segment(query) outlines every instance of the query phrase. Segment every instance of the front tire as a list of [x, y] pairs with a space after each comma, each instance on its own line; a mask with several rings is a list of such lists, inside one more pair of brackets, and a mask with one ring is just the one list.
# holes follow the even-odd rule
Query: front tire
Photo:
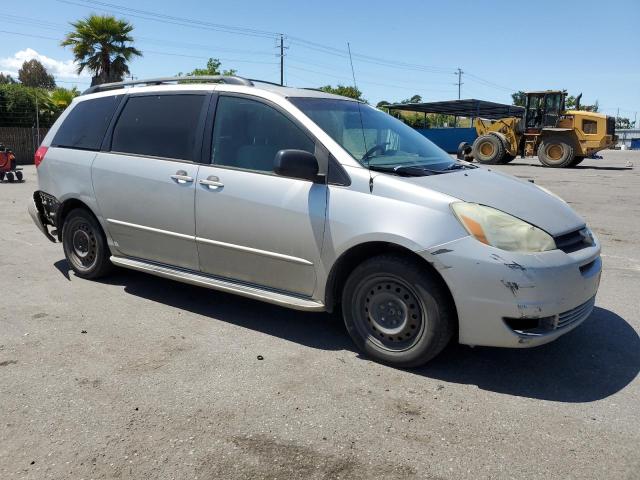
[[575, 149], [571, 141], [564, 136], [552, 135], [543, 139], [538, 147], [537, 153], [540, 161], [544, 166], [555, 168], [565, 168], [570, 166], [575, 159]]
[[106, 275], [112, 270], [113, 266], [109, 260], [110, 254], [105, 235], [95, 217], [87, 209], [79, 208], [71, 211], [65, 219], [62, 230], [62, 240], [65, 257], [77, 276], [86, 279], [95, 279]]
[[472, 147], [473, 156], [479, 163], [492, 165], [501, 163], [501, 161], [505, 154], [505, 147], [502, 141], [498, 136], [491, 134], [485, 134], [487, 135], [482, 135], [475, 140]]
[[580, 164], [585, 158], [584, 156], [575, 156], [573, 160], [569, 166], [572, 167], [574, 167]]
[[377, 361], [399, 367], [416, 367], [426, 363], [440, 353], [452, 338], [456, 321], [450, 298], [445, 288], [429, 271], [407, 258], [394, 255], [383, 255], [367, 260], [353, 270], [346, 283], [342, 297], [342, 309], [345, 325], [354, 342], [360, 350]]

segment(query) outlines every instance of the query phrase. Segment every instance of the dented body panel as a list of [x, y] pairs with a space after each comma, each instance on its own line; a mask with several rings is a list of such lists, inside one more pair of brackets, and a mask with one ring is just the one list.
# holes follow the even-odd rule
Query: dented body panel
[[572, 253], [555, 250], [534, 254], [507, 252], [483, 244], [470, 237], [465, 237], [419, 253], [437, 268], [452, 292], [459, 318], [459, 342], [464, 344], [509, 347], [530, 347], [547, 343], [575, 328], [588, 317], [590, 309], [572, 323], [535, 334], [519, 334], [506, 325], [504, 318], [524, 318], [529, 319], [557, 317], [590, 301], [596, 294], [601, 276], [600, 244], [596, 238], [594, 245]]

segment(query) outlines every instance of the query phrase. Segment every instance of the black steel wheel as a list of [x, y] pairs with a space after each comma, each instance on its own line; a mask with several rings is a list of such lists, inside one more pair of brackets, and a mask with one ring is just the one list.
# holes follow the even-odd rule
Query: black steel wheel
[[63, 226], [62, 235], [63, 248], [67, 261], [78, 277], [85, 278], [97, 278], [106, 274], [112, 267], [109, 257], [110, 255], [105, 236], [98, 222], [89, 211], [79, 208], [70, 212], [66, 218]]
[[411, 367], [422, 365], [438, 354], [452, 337], [455, 324], [455, 314], [445, 287], [433, 274], [410, 259], [400, 256], [384, 255], [367, 260], [353, 271], [345, 285], [342, 300], [342, 308], [345, 324], [353, 340], [360, 349], [376, 360], [396, 366]]
[[365, 280], [359, 288], [356, 302], [361, 308], [360, 314], [355, 317], [356, 325], [361, 335], [369, 337], [382, 348], [394, 351], [400, 351], [408, 349], [416, 343], [423, 331], [427, 320], [425, 310], [413, 289], [401, 279], [393, 276], [374, 275]]

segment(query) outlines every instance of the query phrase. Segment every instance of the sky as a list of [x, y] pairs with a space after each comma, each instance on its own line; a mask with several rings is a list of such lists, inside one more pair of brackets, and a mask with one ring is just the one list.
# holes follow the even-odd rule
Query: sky
[[350, 44], [356, 83], [370, 104], [383, 100], [394, 102], [419, 94], [425, 102], [458, 98], [457, 69], [462, 69], [461, 97], [510, 103], [513, 90], [565, 89], [571, 94], [583, 93], [582, 104], [598, 101], [602, 112], [633, 118], [640, 106], [640, 0], [565, 0], [525, 2], [514, 0], [368, 1], [324, 0], [320, 3], [301, 0], [266, 1], [168, 0], [32, 0], [21, 2], [4, 2], [0, 30], [0, 71], [15, 75], [23, 61], [38, 57], [62, 86], [87, 88], [90, 74], [76, 75], [71, 51], [58, 45], [70, 28], [69, 23], [92, 13], [116, 15], [133, 23], [135, 44], [145, 55], [129, 64], [134, 78], [168, 76], [205, 66], [208, 57], [219, 58], [223, 68], [235, 68], [241, 76], [280, 82], [279, 34], [284, 34], [285, 56], [285, 83], [293, 86], [316, 87], [328, 84], [353, 85], [353, 78], [347, 50]]

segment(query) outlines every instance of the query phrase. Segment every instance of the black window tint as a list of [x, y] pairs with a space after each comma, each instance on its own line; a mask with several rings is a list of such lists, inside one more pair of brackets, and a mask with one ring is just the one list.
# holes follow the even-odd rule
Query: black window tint
[[63, 147], [93, 150], [99, 150], [104, 136], [121, 96], [109, 96], [96, 99], [82, 101], [75, 105], [63, 122], [53, 139], [52, 146], [57, 147]]
[[221, 96], [217, 105], [213, 138], [213, 149], [212, 158], [214, 164], [259, 171], [268, 172], [273, 171], [274, 157], [279, 150], [286, 149], [298, 149], [314, 153], [314, 143], [301, 129], [285, 116], [273, 108], [260, 102], [238, 97], [229, 97]]
[[120, 115], [114, 128], [111, 147], [111, 151], [126, 153], [180, 159], [193, 160], [197, 129], [205, 102], [206, 96], [193, 94], [176, 94], [170, 95], [136, 96], [129, 98]]

